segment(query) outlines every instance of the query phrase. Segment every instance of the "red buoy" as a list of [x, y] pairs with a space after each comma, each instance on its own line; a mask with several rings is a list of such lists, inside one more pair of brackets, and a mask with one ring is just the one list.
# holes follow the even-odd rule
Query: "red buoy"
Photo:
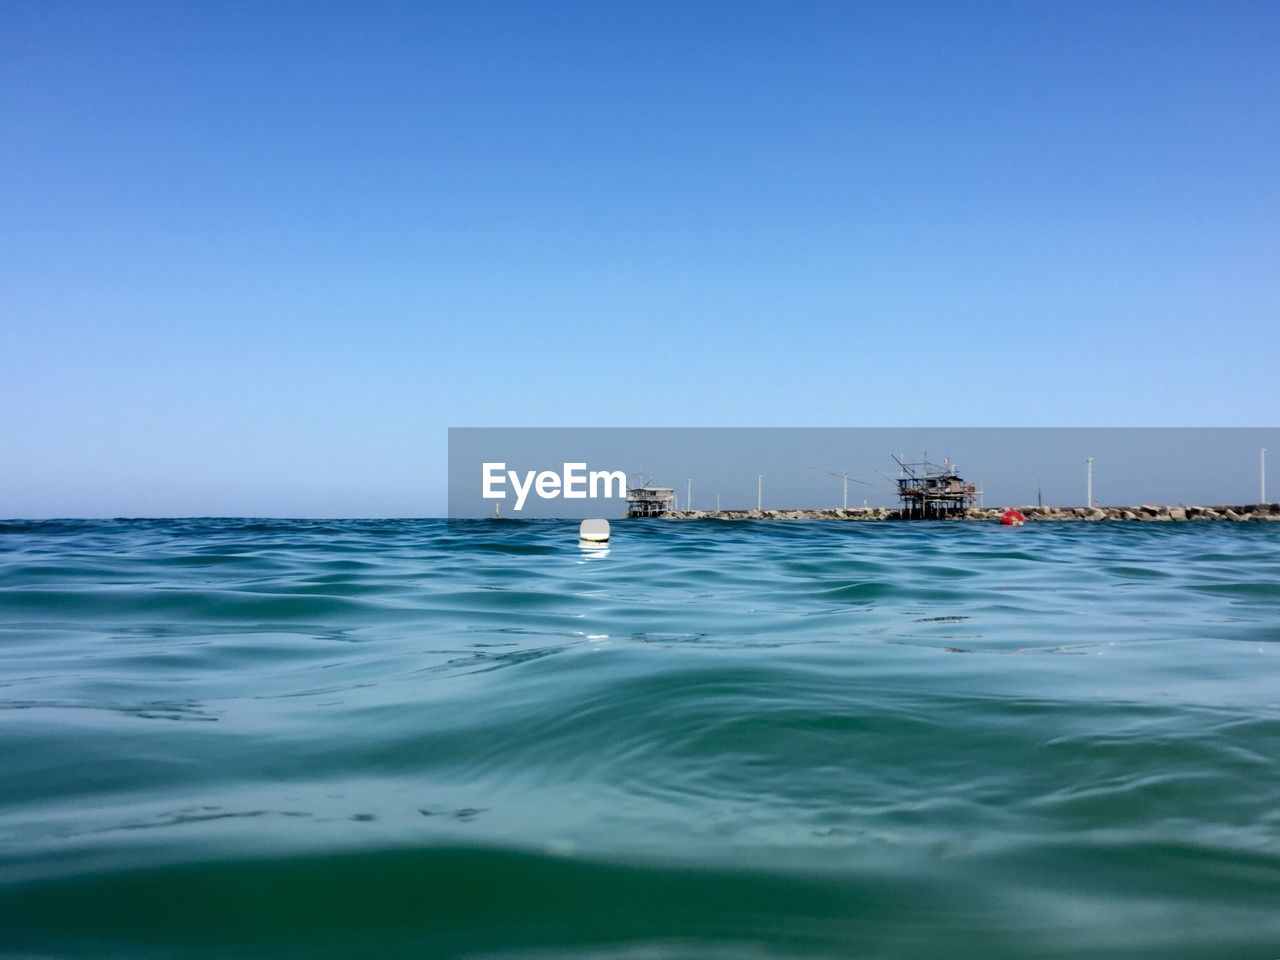
[[1012, 509], [1007, 509], [1000, 520], [1001, 525], [1016, 526], [1020, 526], [1026, 524], [1026, 516], [1019, 511]]

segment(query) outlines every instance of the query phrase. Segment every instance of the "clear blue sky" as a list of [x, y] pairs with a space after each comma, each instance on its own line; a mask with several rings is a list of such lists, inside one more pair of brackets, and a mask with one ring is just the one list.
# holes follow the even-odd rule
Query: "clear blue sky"
[[[446, 427], [485, 425], [1274, 425], [1280, 257], [1280, 6], [1275, 3], [353, 3], [35, 2], [0, 2], [0, 515], [415, 515], [444, 513]], [[945, 386], [934, 404], [916, 405], [916, 387]]]

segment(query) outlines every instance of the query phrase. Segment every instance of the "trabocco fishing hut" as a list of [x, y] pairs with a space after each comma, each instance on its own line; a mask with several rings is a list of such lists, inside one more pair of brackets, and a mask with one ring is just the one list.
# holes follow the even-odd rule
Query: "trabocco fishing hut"
[[666, 515], [674, 509], [675, 492], [673, 488], [646, 486], [638, 486], [627, 490], [628, 517], [654, 517]]
[[941, 519], [960, 515], [975, 504], [977, 488], [959, 476], [955, 465], [944, 460], [942, 464], [935, 464], [925, 460], [918, 463], [904, 463], [895, 456], [903, 474], [897, 479], [900, 514], [903, 519]]

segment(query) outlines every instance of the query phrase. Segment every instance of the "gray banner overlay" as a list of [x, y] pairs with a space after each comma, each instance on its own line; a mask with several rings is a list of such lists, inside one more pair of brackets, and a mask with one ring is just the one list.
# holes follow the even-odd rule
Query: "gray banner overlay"
[[647, 486], [669, 489], [679, 510], [696, 510], [799, 509], [895, 506], [899, 462], [928, 463], [955, 473], [977, 489], [984, 506], [1084, 506], [1089, 489], [1095, 503], [1105, 505], [1257, 503], [1262, 499], [1264, 448], [1280, 452], [1280, 428], [455, 428], [449, 429], [449, 517], [470, 518], [500, 517], [515, 519], [621, 517], [628, 511], [621, 476], [628, 487]]

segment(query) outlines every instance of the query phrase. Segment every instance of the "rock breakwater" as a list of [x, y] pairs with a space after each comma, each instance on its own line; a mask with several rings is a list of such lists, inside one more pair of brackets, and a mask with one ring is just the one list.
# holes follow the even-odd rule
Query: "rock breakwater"
[[[1151, 522], [1211, 522], [1280, 521], [1280, 503], [1203, 506], [1195, 505], [1155, 505], [1092, 507], [1018, 506], [1029, 522], [1089, 522], [1112, 521]], [[860, 507], [844, 509], [677, 511], [667, 515], [666, 519], [706, 519], [739, 520], [743, 519], [880, 521], [902, 519], [898, 510], [884, 507]], [[987, 508], [972, 508], [950, 519], [956, 521], [998, 521], [1006, 507]]]

